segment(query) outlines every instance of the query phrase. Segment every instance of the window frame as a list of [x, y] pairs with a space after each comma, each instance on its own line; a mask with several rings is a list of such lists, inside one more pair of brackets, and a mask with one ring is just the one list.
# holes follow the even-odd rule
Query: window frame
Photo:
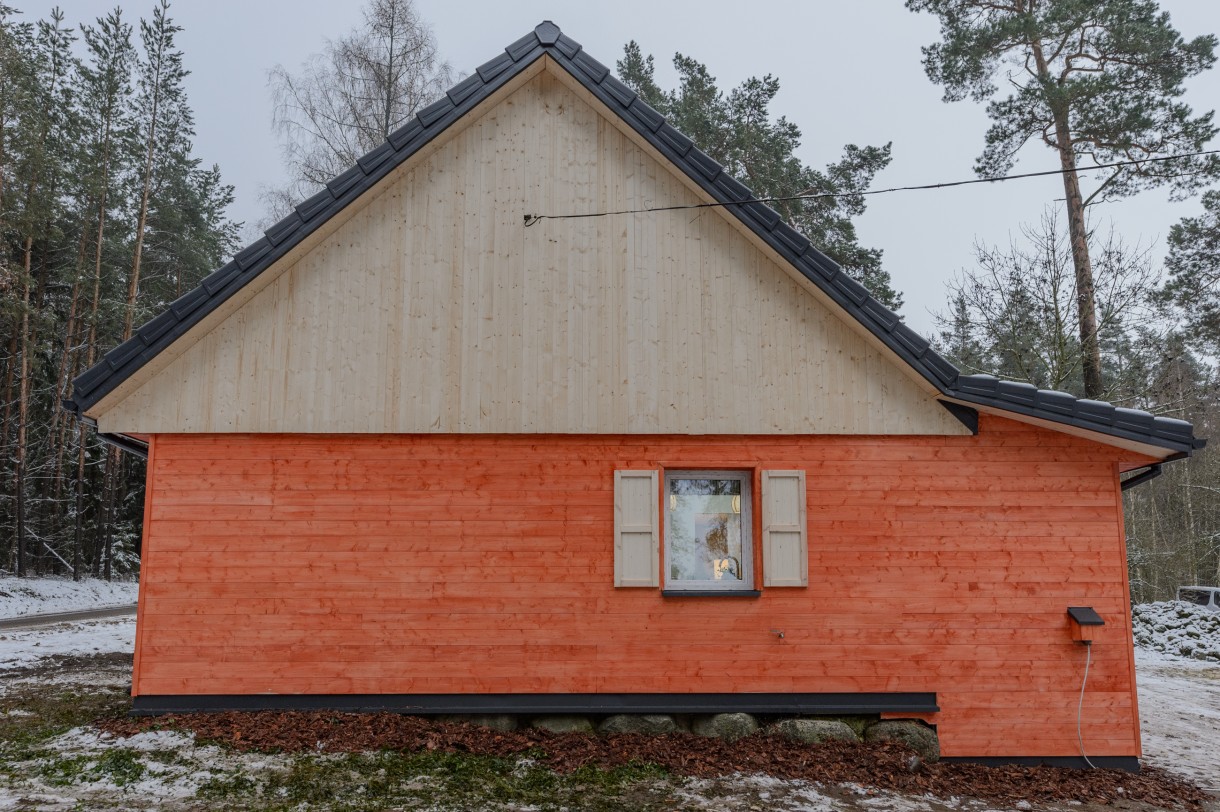
[[[660, 518], [662, 533], [663, 572], [661, 586], [665, 594], [693, 594], [758, 595], [755, 581], [756, 529], [754, 525], [755, 471], [751, 469], [667, 469], [664, 472]], [[672, 539], [669, 530], [671, 483], [675, 479], [733, 479], [742, 482], [740, 521], [742, 537], [742, 553], [741, 558], [742, 578], [736, 581], [726, 580], [675, 581], [670, 578], [670, 562], [672, 558]]]

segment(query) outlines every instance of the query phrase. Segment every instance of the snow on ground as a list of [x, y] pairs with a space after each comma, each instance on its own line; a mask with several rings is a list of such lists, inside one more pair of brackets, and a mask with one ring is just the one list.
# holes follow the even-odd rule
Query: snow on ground
[[0, 793], [0, 811], [36, 808], [40, 810], [117, 809], [198, 809], [190, 802], [207, 782], [249, 772], [256, 774], [288, 770], [292, 758], [286, 756], [235, 753], [213, 746], [196, 746], [193, 735], [164, 731], [144, 733], [121, 740], [89, 728], [75, 728], [47, 742], [47, 756], [32, 763], [19, 793]]
[[26, 630], [8, 631], [0, 630], [0, 672], [30, 666], [42, 659], [57, 655], [72, 656], [134, 652], [135, 618], [129, 617], [63, 624]]
[[1187, 777], [1209, 791], [1220, 792], [1220, 664], [1216, 664], [1166, 655], [1136, 648], [1137, 683], [1144, 761]]
[[96, 579], [88, 579], [76, 582], [70, 578], [50, 577], [26, 578], [0, 577], [0, 619], [36, 614], [78, 611], [96, 608], [134, 604], [137, 599], [138, 584], [133, 581], [107, 581]]
[[1220, 662], [1220, 612], [1214, 612], [1193, 604], [1177, 601], [1136, 605], [1132, 611], [1133, 629], [1136, 645], [1143, 649], [1202, 660]]

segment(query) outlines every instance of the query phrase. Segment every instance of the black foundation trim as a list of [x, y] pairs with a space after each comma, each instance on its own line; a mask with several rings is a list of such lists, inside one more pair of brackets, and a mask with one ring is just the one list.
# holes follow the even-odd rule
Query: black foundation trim
[[490, 713], [531, 714], [703, 713], [742, 712], [764, 714], [797, 714], [820, 715], [898, 713], [922, 714], [939, 712], [934, 693], [620, 693], [575, 693], [567, 694], [337, 694], [266, 695], [150, 695], [134, 697], [132, 714], [137, 716], [197, 712], [273, 710], [325, 710], [355, 712], [393, 712], [411, 714], [483, 714]]
[[[997, 767], [1013, 765], [1024, 766], [1046, 766], [1076, 769], [1089, 769], [1089, 766], [1081, 756], [1058, 757], [1015, 756], [1011, 757], [942, 757], [941, 761], [947, 763], [971, 763]], [[1137, 773], [1141, 770], [1138, 758], [1134, 756], [1090, 756], [1089, 760], [1097, 769], [1115, 769], [1133, 773]]]

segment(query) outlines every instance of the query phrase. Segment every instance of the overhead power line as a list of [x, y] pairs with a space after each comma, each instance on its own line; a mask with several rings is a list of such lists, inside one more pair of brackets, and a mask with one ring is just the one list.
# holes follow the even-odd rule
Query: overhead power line
[[524, 214], [524, 226], [529, 227], [544, 219], [576, 219], [683, 210], [736, 206], [755, 202], [770, 203], [843, 197], [869, 196], [899, 192], [942, 189], [977, 184], [992, 183], [1065, 174], [1070, 171], [1080, 173], [1218, 154], [1220, 150], [1207, 150], [1197, 152], [1135, 160], [1128, 160], [1077, 168], [1032, 172], [989, 178], [981, 178], [853, 192], [831, 192], [755, 198], [742, 202], [717, 202], [666, 206], [636, 209], [570, 214]]

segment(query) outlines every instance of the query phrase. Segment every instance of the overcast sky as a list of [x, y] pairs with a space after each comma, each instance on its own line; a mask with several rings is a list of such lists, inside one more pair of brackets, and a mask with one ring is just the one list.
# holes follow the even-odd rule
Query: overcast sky
[[[947, 104], [922, 71], [920, 47], [936, 40], [938, 27], [930, 16], [908, 13], [900, 0], [813, 0], [782, 2], [617, 0], [601, 3], [565, 3], [543, 0], [416, 0], [422, 15], [433, 27], [443, 55], [457, 71], [470, 72], [541, 21], [549, 18], [611, 68], [631, 38], [657, 58], [660, 85], [673, 87], [672, 54], [681, 52], [703, 61], [726, 89], [751, 75], [774, 74], [782, 85], [774, 109], [803, 129], [802, 159], [818, 168], [838, 158], [844, 144], [893, 144], [893, 163], [876, 179], [875, 188], [970, 178], [988, 123], [982, 106], [969, 102]], [[185, 29], [178, 40], [190, 72], [187, 91], [197, 119], [196, 155], [220, 166], [225, 180], [237, 187], [231, 217], [251, 224], [261, 218], [259, 189], [283, 180], [278, 144], [271, 131], [266, 72], [279, 63], [291, 69], [360, 20], [359, 0], [176, 0], [170, 13]], [[858, 226], [862, 244], [884, 249], [884, 264], [907, 301], [901, 312], [911, 326], [929, 335], [934, 327], [929, 311], [944, 308], [946, 279], [972, 261], [974, 242], [1004, 243], [1062, 196], [1061, 180], [1053, 177], [941, 190], [873, 196]], [[1155, 243], [1159, 259], [1169, 226], [1200, 209], [1196, 201], [1172, 204], [1163, 190], [1094, 208], [1094, 218], [1112, 222], [1129, 239]], [[1220, 4], [1210, 0], [1161, 0], [1185, 38], [1220, 32]], [[1220, 74], [1215, 70], [1189, 84], [1187, 101], [1198, 111], [1220, 107]], [[59, 3], [73, 27], [117, 5], [103, 0], [64, 0]], [[1028, 147], [1016, 171], [1055, 169], [1058, 163], [1049, 148]], [[45, 15], [53, 3], [7, 0], [31, 17]], [[150, 13], [153, 3], [121, 1], [129, 21]]]

